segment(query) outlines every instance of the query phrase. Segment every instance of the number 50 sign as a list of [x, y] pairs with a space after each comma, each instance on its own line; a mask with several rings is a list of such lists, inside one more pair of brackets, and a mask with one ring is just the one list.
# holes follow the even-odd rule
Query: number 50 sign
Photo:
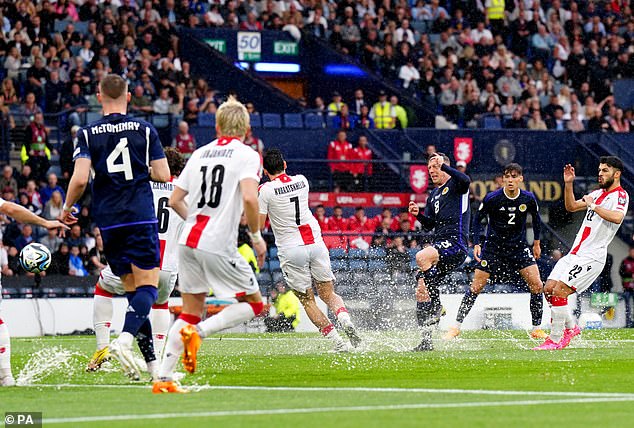
[[238, 60], [255, 61], [259, 61], [261, 57], [261, 34], [258, 32], [237, 32], [238, 52]]

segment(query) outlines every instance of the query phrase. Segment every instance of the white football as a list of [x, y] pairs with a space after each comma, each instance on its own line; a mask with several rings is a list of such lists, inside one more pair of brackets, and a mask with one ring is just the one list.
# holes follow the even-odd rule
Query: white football
[[47, 247], [38, 243], [31, 243], [22, 249], [19, 256], [19, 260], [22, 267], [27, 271], [33, 273], [39, 273], [44, 271], [51, 265], [51, 253]]

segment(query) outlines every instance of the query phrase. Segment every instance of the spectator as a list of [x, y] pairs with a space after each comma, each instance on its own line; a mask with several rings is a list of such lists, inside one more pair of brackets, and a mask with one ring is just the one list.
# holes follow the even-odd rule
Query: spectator
[[80, 245], [85, 245], [85, 239], [82, 235], [82, 229], [80, 225], [76, 223], [76, 224], [72, 225], [70, 231], [67, 236], [65, 240], [66, 244], [70, 247], [76, 246], [79, 250]]
[[392, 240], [390, 245], [387, 250], [386, 261], [388, 268], [392, 272], [399, 272], [406, 273], [410, 271], [410, 257], [407, 248], [404, 244], [404, 238], [401, 236], [395, 236]]
[[625, 303], [626, 315], [625, 314], [626, 323], [625, 328], [634, 328], [634, 314], [633, 310], [634, 300], [634, 247], [630, 247], [628, 255], [622, 262], [619, 269], [619, 274], [621, 278], [623, 288], [623, 292], [622, 296]]
[[10, 187], [15, 195], [18, 193], [18, 185], [16, 180], [13, 176], [14, 170], [10, 165], [5, 165], [2, 172], [2, 177], [0, 177], [0, 189], [5, 189], [6, 187]]
[[333, 117], [333, 127], [337, 129], [350, 130], [354, 128], [356, 123], [355, 119], [350, 116], [348, 107], [346, 104], [342, 104], [341, 109], [336, 116]]
[[40, 198], [41, 202], [45, 205], [51, 197], [54, 192], [59, 192], [64, 199], [65, 197], [65, 193], [63, 189], [58, 184], [58, 176], [54, 173], [50, 173], [48, 176], [47, 185], [40, 189]]
[[47, 247], [53, 254], [58, 247], [63, 243], [63, 239], [58, 236], [58, 231], [54, 229], [47, 230], [47, 235], [40, 239], [40, 243]]
[[526, 128], [526, 124], [522, 116], [522, 113], [520, 108], [519, 107], [514, 110], [511, 118], [506, 121], [505, 128], [512, 129], [524, 129]]
[[536, 109], [532, 112], [531, 117], [528, 121], [527, 126], [528, 129], [535, 130], [547, 130], [547, 127], [544, 121], [542, 120], [540, 110]]
[[404, 89], [408, 90], [408, 92], [413, 93], [418, 85], [420, 78], [420, 74], [418, 70], [414, 66], [412, 57], [408, 57], [405, 65], [401, 66], [398, 77], [401, 81]]
[[355, 122], [355, 128], [373, 129], [375, 126], [374, 120], [370, 116], [370, 111], [368, 105], [363, 105], [361, 108], [361, 112], [359, 116]]
[[44, 86], [46, 113], [56, 113], [60, 111], [62, 106], [62, 99], [63, 95], [66, 91], [65, 84], [60, 80], [58, 71], [50, 71], [50, 78], [46, 82]]
[[70, 253], [68, 266], [69, 268], [68, 274], [71, 276], [80, 276], [78, 277], [88, 276], [88, 272], [84, 266], [84, 262], [81, 256], [79, 247], [73, 244], [70, 248]]
[[360, 206], [355, 208], [355, 214], [348, 221], [348, 230], [351, 234], [350, 239], [350, 246], [357, 248], [367, 250], [372, 240], [372, 235], [375, 229], [375, 224], [373, 219], [369, 219], [365, 214], [364, 208]]
[[[141, 85], [137, 85], [134, 89], [133, 94], [130, 100], [129, 109], [133, 112], [138, 112], [151, 113], [153, 109], [151, 100], [145, 93], [144, 87]], [[195, 100], [191, 100], [190, 102], [194, 102], [195, 104]], [[197, 110], [196, 115], [197, 117]]]
[[364, 93], [362, 89], [359, 89], [355, 90], [353, 103], [351, 104], [353, 107], [353, 113], [357, 115], [357, 116], [361, 116], [362, 112], [362, 107], [366, 106], [367, 107], [369, 108], [367, 103], [364, 97]]
[[323, 205], [319, 204], [321, 205], [319, 205], [315, 207], [314, 216], [318, 223], [322, 231], [327, 231], [328, 229], [328, 219], [325, 214], [326, 214], [326, 211]]
[[[20, 174], [16, 180], [17, 180], [18, 188], [20, 191], [25, 190], [29, 181], [33, 180], [33, 176], [31, 167], [27, 164], [28, 165], [23, 165]], [[17, 195], [17, 191], [15, 194]]]
[[624, 113], [622, 109], [616, 108], [615, 112], [615, 116], [609, 120], [610, 127], [613, 132], [622, 133], [629, 133], [630, 129], [629, 122], [624, 119]]
[[32, 66], [27, 71], [26, 77], [27, 77], [26, 91], [34, 93], [36, 100], [42, 101], [44, 93], [44, 86], [49, 77], [48, 72], [45, 67], [43, 57], [36, 57]]
[[77, 125], [81, 125], [81, 120], [79, 114], [87, 111], [88, 102], [82, 93], [80, 83], [74, 82], [71, 85], [70, 95], [69, 93], [63, 100], [63, 105], [66, 110], [72, 109], [73, 111], [69, 114], [68, 119], [71, 126]]
[[32, 121], [35, 115], [42, 112], [41, 108], [36, 103], [36, 98], [34, 93], [30, 92], [26, 95], [24, 104], [21, 106], [20, 113], [22, 115], [28, 120]]
[[77, 133], [80, 127], [75, 125], [71, 127], [70, 134], [64, 141], [60, 149], [60, 165], [62, 173], [62, 180], [66, 182], [69, 180], [72, 175], [74, 169], [73, 154], [74, 150], [77, 140]]
[[300, 321], [300, 301], [291, 289], [288, 290], [284, 281], [280, 281], [276, 284], [276, 288], [271, 290], [271, 297], [275, 311], [275, 315], [266, 316], [264, 320], [267, 332], [289, 332], [294, 331]]
[[357, 146], [352, 151], [352, 159], [368, 161], [370, 162], [358, 163], [350, 165], [350, 170], [352, 174], [354, 187], [358, 192], [366, 188], [364, 182], [367, 178], [372, 176], [373, 168], [373, 164], [371, 163], [373, 156], [372, 150], [368, 147], [368, 141], [366, 135], [360, 135]]
[[460, 111], [459, 106], [463, 104], [462, 93], [459, 81], [453, 76], [449, 84], [442, 92], [440, 98], [440, 103], [442, 106], [443, 114], [449, 121], [456, 122], [458, 121]]
[[29, 165], [33, 171], [33, 177], [37, 180], [44, 180], [45, 175], [50, 166], [49, 160], [52, 148], [48, 138], [48, 132], [44, 124], [44, 118], [41, 111], [34, 115], [34, 118], [26, 128], [25, 139], [22, 150], [23, 162]]
[[599, 132], [603, 132], [609, 130], [609, 124], [605, 120], [602, 112], [600, 108], [596, 107], [588, 107], [588, 112], [589, 120], [588, 118], [587, 129], [588, 131]]
[[30, 224], [26, 224], [22, 226], [22, 232], [20, 236], [15, 240], [15, 246], [18, 252], [19, 252], [27, 245], [34, 241], [32, 234], [33, 234], [32, 226]]
[[385, 91], [381, 90], [379, 93], [379, 98], [378, 102], [374, 104], [370, 112], [370, 116], [374, 121], [376, 129], [393, 129], [396, 125], [396, 112], [392, 104], [387, 101], [387, 95]]
[[344, 104], [342, 101], [342, 98], [339, 92], [334, 91], [332, 95], [332, 101], [327, 107], [328, 115], [331, 116], [335, 116], [339, 114]]
[[196, 144], [195, 139], [193, 135], [189, 133], [189, 124], [185, 121], [180, 121], [178, 128], [178, 133], [175, 138], [174, 145], [177, 150], [182, 154], [185, 159], [189, 159], [196, 148]]
[[169, 97], [169, 88], [161, 88], [159, 92], [159, 97], [153, 102], [152, 109], [155, 114], [168, 114], [170, 111], [170, 107], [172, 104], [172, 98]]
[[247, 135], [244, 141], [244, 144], [250, 147], [255, 151], [259, 153], [261, 157], [262, 156], [264, 151], [264, 144], [262, 140], [256, 136], [251, 132], [249, 135]]
[[547, 125], [548, 129], [556, 130], [561, 131], [566, 130], [566, 124], [563, 119], [564, 113], [563, 107], [559, 106], [554, 109], [553, 116], [552, 118], [547, 119]]
[[107, 262], [104, 251], [103, 240], [101, 236], [100, 230], [97, 228], [93, 228], [93, 233], [95, 241], [95, 246], [88, 252], [89, 264], [88, 263], [90, 274], [94, 275], [98, 275], [106, 266]]
[[63, 190], [60, 189], [53, 192], [50, 197], [45, 204], [42, 214], [43, 217], [49, 220], [54, 220], [58, 218], [62, 215], [63, 205]]
[[67, 243], [63, 242], [59, 246], [57, 251], [52, 254], [52, 258], [51, 265], [48, 272], [52, 274], [69, 275], [69, 262], [70, 256], [69, 251], [69, 247]]
[[578, 104], [571, 104], [571, 110], [567, 125], [567, 129], [574, 132], [579, 132], [584, 131], [585, 127], [580, 118], [581, 116], [578, 111]]
[[31, 201], [28, 194], [24, 192], [23, 192], [19, 194], [19, 205], [20, 205], [26, 209], [37, 215], [38, 215], [42, 212], [41, 208], [35, 206]]
[[[344, 130], [337, 133], [337, 138], [329, 144], [327, 158], [332, 161], [337, 160], [349, 160], [353, 158], [352, 145], [347, 140], [347, 134]], [[348, 190], [350, 183], [350, 164], [338, 162], [330, 162], [329, 164], [333, 177], [334, 182], [343, 190]]]

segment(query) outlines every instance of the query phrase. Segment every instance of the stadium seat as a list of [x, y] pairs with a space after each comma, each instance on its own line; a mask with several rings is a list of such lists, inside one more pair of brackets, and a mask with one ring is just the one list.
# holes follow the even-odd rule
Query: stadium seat
[[303, 124], [302, 115], [297, 113], [285, 113], [284, 116], [284, 127], [287, 128], [303, 128]]
[[351, 248], [348, 253], [348, 257], [351, 259], [364, 259], [367, 257], [367, 253], [363, 250], [355, 248]]
[[157, 128], [166, 128], [170, 125], [169, 116], [169, 115], [160, 114], [158, 115], [152, 115], [151, 118], [151, 123]]
[[263, 113], [262, 116], [262, 124], [264, 128], [280, 128], [282, 127], [281, 118], [279, 114], [273, 113]]
[[250, 115], [250, 124], [252, 128], [257, 128], [262, 127], [262, 122], [261, 115], [258, 113], [253, 113], [251, 114]]
[[384, 271], [386, 268], [386, 264], [384, 259], [370, 259], [368, 263], [368, 267], [370, 271]]
[[328, 115], [325, 116], [326, 128], [334, 128], [334, 116]]
[[366, 271], [368, 266], [367, 261], [368, 260], [362, 259], [349, 259], [349, 265], [351, 270], [355, 271], [357, 270], [361, 270]]
[[494, 116], [485, 116], [483, 120], [484, 128], [485, 129], [502, 129], [502, 125], [500, 120], [498, 117]]
[[274, 246], [269, 249], [269, 258], [272, 259], [277, 259], [278, 257], [278, 248]]
[[343, 270], [347, 269], [347, 263], [345, 259], [332, 259], [331, 262], [331, 268], [334, 270]]
[[102, 118], [102, 116], [101, 112], [95, 111], [87, 111], [86, 114], [86, 124], [91, 123]]
[[216, 123], [216, 121], [215, 114], [211, 113], [199, 113], [198, 116], [198, 126], [211, 127], [215, 127]]
[[54, 25], [54, 30], [52, 30], [56, 33], [60, 33], [66, 29], [67, 25], [73, 23], [71, 20], [55, 20]]
[[368, 255], [369, 259], [379, 259], [384, 260], [385, 256], [386, 258], [386, 253], [385, 249], [381, 248], [376, 248], [372, 247], [374, 248], [370, 248]]
[[346, 257], [346, 253], [344, 249], [338, 248], [333, 248], [329, 250], [331, 260], [332, 259], [342, 259]]
[[279, 260], [269, 260], [269, 268], [271, 272], [280, 271], [281, 269]]
[[311, 113], [305, 115], [304, 119], [305, 125], [306, 128], [311, 129], [322, 129], [324, 126], [322, 115]]

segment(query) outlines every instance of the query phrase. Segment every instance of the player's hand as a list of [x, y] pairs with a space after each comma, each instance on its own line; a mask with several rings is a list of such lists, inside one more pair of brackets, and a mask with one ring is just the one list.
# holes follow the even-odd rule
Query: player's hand
[[420, 210], [419, 206], [415, 202], [411, 201], [409, 203], [408, 210], [411, 215], [416, 216], [418, 215]]
[[590, 207], [591, 204], [594, 203], [594, 199], [589, 195], [584, 195], [582, 199], [584, 203], [585, 203], [587, 207]]
[[45, 222], [44, 227], [47, 229], [54, 229], [69, 230], [70, 228], [66, 225], [57, 220], [51, 220]]
[[444, 162], [444, 161], [443, 157], [435, 153], [429, 158], [428, 163], [428, 167], [434, 166], [441, 167]]
[[63, 209], [62, 213], [58, 219], [61, 222], [67, 225], [71, 225], [77, 222], [78, 220], [75, 216], [79, 211], [75, 206], [71, 207], [70, 211], [64, 210]]
[[253, 247], [255, 251], [258, 263], [259, 268], [263, 268], [265, 260], [266, 256], [267, 247], [266, 243], [263, 238], [258, 241], [258, 242], [253, 244]]
[[477, 262], [481, 262], [481, 246], [479, 245], [474, 245], [473, 250], [474, 248], [474, 258]]
[[541, 250], [540, 241], [534, 241], [533, 248], [533, 253], [534, 257], [536, 260], [540, 259], [541, 255]]
[[567, 183], [573, 183], [575, 178], [575, 169], [569, 164], [567, 164], [564, 168], [564, 182]]

